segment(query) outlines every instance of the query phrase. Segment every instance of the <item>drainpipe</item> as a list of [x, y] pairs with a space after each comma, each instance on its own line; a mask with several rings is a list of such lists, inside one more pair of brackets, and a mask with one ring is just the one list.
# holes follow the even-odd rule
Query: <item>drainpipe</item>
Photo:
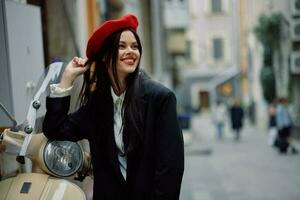
[[161, 81], [163, 71], [162, 68], [162, 55], [163, 53], [162, 48], [163, 50], [162, 41], [162, 16], [160, 2], [159, 0], [152, 0], [151, 2], [150, 0], [151, 14], [151, 30], [152, 44], [153, 50], [152, 48], [153, 56], [153, 66], [154, 64], [153, 71], [154, 79]]

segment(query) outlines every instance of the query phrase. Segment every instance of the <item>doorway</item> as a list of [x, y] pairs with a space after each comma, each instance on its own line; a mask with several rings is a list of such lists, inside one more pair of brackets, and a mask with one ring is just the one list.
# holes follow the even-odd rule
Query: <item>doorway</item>
[[200, 108], [203, 109], [207, 110], [208, 109], [210, 105], [209, 104], [210, 100], [209, 102], [209, 92], [207, 91], [200, 91], [199, 94]]

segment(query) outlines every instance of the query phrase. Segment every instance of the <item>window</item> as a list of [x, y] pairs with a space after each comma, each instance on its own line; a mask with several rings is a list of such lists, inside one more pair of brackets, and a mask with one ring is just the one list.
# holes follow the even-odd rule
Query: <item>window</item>
[[221, 13], [223, 11], [222, 6], [222, 0], [211, 0], [211, 9], [212, 13]]
[[[224, 15], [229, 14], [231, 4], [230, 2], [232, 1], [228, 0], [204, 0], [204, 10], [205, 14], [210, 15]], [[193, 0], [196, 1], [198, 0]], [[192, 0], [191, 2], [193, 2]]]
[[230, 41], [230, 37], [226, 31], [218, 31], [214, 32], [208, 32], [207, 35], [207, 41], [206, 39], [209, 54], [208, 59], [208, 65], [218, 67], [224, 66], [228, 66], [232, 61], [231, 60], [231, 53], [232, 47]]
[[212, 48], [213, 54], [213, 58], [215, 61], [219, 61], [224, 59], [224, 42], [222, 38], [214, 38], [212, 41]]
[[187, 49], [186, 53], [186, 57], [191, 61], [192, 59], [192, 42], [188, 40], [186, 42]]

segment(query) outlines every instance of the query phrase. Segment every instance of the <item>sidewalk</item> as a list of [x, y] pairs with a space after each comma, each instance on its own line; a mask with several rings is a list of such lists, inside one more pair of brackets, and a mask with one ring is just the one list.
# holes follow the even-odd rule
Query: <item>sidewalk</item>
[[[236, 142], [230, 129], [227, 124], [224, 140], [218, 142], [215, 138], [214, 129], [208, 114], [194, 116], [192, 120], [192, 128], [187, 132], [183, 132], [189, 136], [185, 136], [185, 171], [180, 200], [278, 200], [300, 200], [300, 192], [299, 188], [300, 182], [300, 155], [281, 155], [274, 149], [267, 145], [267, 135], [266, 131], [246, 124], [242, 132], [242, 137], [240, 141]], [[295, 141], [296, 146], [300, 149], [299, 141]]]
[[[202, 113], [204, 114], [199, 114], [192, 117], [190, 129], [185, 129], [183, 130], [183, 134], [185, 146], [190, 146], [191, 142], [195, 140], [204, 140], [207, 142], [213, 142], [213, 144], [216, 140], [215, 135], [215, 129], [212, 123], [211, 116], [207, 113]], [[259, 136], [260, 138], [265, 137], [265, 140], [267, 140], [267, 129], [259, 128], [255, 126], [251, 125], [247, 122], [244, 125], [242, 135], [242, 139], [244, 135], [245, 136], [248, 137], [248, 134], [252, 132], [257, 133], [261, 133]], [[226, 122], [225, 129], [224, 140], [233, 140], [233, 134], [228, 120], [228, 122]], [[294, 134], [293, 145], [295, 145], [300, 151], [300, 133], [297, 139], [295, 136], [296, 132], [296, 131], [300, 131], [300, 127], [299, 129], [294, 129], [293, 132], [294, 130], [293, 136]]]

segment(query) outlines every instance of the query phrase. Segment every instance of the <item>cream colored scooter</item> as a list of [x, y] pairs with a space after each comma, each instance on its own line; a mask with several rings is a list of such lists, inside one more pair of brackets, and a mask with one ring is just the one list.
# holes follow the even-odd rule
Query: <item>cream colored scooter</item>
[[[37, 126], [37, 120], [41, 104], [39, 100], [43, 93], [46, 91], [50, 84], [56, 82], [63, 70], [63, 63], [54, 63], [48, 67], [41, 83], [41, 87], [37, 91], [29, 108], [27, 118], [23, 124], [16, 126], [16, 123], [10, 128], [5, 129], [1, 134], [0, 141], [0, 174], [1, 178], [0, 185], [0, 200], [36, 200], [40, 199], [45, 200], [82, 200], [87, 198], [83, 190], [71, 180], [77, 175], [77, 179], [82, 181], [89, 171], [90, 167], [90, 160], [89, 153], [81, 143], [77, 143], [66, 141], [50, 141], [45, 137], [43, 133], [39, 132]], [[9, 118], [13, 120], [2, 104], [0, 104], [1, 109]], [[71, 177], [68, 181], [67, 177]]]

